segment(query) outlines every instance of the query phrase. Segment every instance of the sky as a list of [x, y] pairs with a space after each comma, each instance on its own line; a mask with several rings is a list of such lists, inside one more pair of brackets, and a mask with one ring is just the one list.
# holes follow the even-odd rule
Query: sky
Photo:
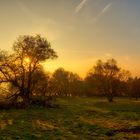
[[47, 38], [50, 43], [52, 47], [57, 53], [59, 57], [55, 60], [51, 60], [47, 61], [44, 65], [45, 69], [52, 72], [59, 67], [63, 67], [64, 69], [78, 73], [80, 76], [84, 77], [89, 70], [89, 69], [93, 67], [98, 59], [105, 60], [111, 58], [115, 58], [120, 66], [126, 69], [131, 71], [132, 75], [140, 76], [140, 32], [140, 0], [0, 0], [0, 49], [4, 49], [8, 50], [11, 49], [13, 43], [19, 35], [32, 35], [39, 34]]

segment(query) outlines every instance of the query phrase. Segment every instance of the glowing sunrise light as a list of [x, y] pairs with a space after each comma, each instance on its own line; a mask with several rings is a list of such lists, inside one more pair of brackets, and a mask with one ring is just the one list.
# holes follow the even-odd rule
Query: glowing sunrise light
[[23, 60], [27, 63], [31, 62], [30, 61], [30, 59], [28, 57]]

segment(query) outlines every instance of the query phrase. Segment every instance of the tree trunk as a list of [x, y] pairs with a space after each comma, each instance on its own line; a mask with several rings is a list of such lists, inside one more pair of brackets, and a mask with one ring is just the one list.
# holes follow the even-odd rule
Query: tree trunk
[[136, 102], [138, 99], [137, 95], [135, 98]]
[[24, 96], [23, 102], [25, 106], [27, 106], [31, 103], [30, 102], [29, 94], [28, 94]]
[[30, 90], [26, 89], [28, 90], [25, 90], [23, 98], [23, 103], [25, 106], [25, 107], [29, 105], [30, 103]]
[[114, 102], [113, 98], [108, 98], [109, 103], [110, 102]]
[[109, 102], [114, 102], [113, 97], [112, 95], [108, 95], [108, 97], [107, 97]]

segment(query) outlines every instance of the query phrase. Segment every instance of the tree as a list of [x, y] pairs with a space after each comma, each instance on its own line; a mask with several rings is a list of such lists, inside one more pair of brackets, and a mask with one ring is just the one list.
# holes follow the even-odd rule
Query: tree
[[86, 91], [86, 96], [90, 97], [91, 95], [91, 97], [94, 96], [103, 96], [103, 93], [102, 88], [99, 89], [100, 86], [101, 88], [101, 86], [99, 81], [98, 80], [97, 74], [96, 76], [93, 72], [92, 72], [88, 73], [88, 74], [84, 80], [85, 87]]
[[50, 75], [47, 71], [46, 73], [43, 68], [38, 69], [36, 72], [35, 70], [34, 76], [32, 82], [33, 91], [32, 92], [32, 97], [37, 97], [46, 99], [44, 98], [47, 96], [49, 96], [49, 92], [48, 87], [49, 85]]
[[83, 82], [81, 78], [76, 74], [65, 70], [62, 68], [60, 68], [56, 70], [53, 74], [51, 82], [52, 82], [53, 87], [52, 90], [53, 88], [53, 92], [55, 95], [70, 96], [78, 96], [83, 94]]
[[83, 80], [78, 76], [80, 75], [70, 72], [69, 73], [68, 79], [69, 83], [69, 92], [71, 96], [84, 96], [85, 94], [85, 89]]
[[131, 97], [134, 97], [137, 101], [140, 96], [140, 78], [136, 77], [132, 79], [131, 80], [129, 83], [130, 89], [130, 93]]
[[27, 106], [30, 102], [30, 96], [32, 93], [34, 89], [35, 85], [35, 83], [33, 83], [33, 79], [34, 75], [41, 65], [41, 62], [45, 61], [49, 59], [53, 59], [57, 57], [56, 52], [52, 49], [50, 44], [47, 40], [47, 39], [40, 36], [41, 35], [32, 36], [27, 35], [23, 36], [19, 36], [19, 37], [14, 43], [13, 48], [13, 52], [9, 54], [2, 51], [0, 53], [0, 83], [4, 83], [3, 82], [10, 84], [15, 88], [14, 93], [10, 93], [12, 94], [7, 98], [12, 98], [14, 102], [19, 96], [23, 99], [23, 103]]
[[64, 70], [63, 68], [59, 68], [53, 73], [52, 78], [53, 92], [56, 96], [57, 95], [68, 96], [69, 93], [68, 92], [69, 85], [68, 78], [69, 72]]
[[128, 75], [127, 76], [127, 72], [118, 67], [116, 60], [112, 59], [110, 59], [105, 62], [98, 60], [96, 64], [91, 70], [88, 75], [86, 79], [87, 79], [88, 83], [91, 83], [92, 80], [94, 87], [94, 91], [101, 95], [105, 95], [107, 98], [109, 102], [113, 102], [113, 98], [119, 93], [122, 87], [122, 82], [126, 80]]

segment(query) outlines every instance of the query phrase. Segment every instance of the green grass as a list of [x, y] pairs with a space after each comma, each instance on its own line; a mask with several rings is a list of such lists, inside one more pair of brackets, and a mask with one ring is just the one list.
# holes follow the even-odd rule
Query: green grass
[[131, 100], [125, 99], [116, 99], [116, 102], [112, 103], [108, 103], [105, 99], [91, 98], [61, 98], [56, 100], [58, 105], [59, 103], [59, 108], [51, 108], [47, 109], [41, 108], [35, 108], [23, 110], [0, 110], [0, 140], [99, 140], [128, 140], [126, 139], [135, 140], [140, 139], [140, 101], [135, 102]]

